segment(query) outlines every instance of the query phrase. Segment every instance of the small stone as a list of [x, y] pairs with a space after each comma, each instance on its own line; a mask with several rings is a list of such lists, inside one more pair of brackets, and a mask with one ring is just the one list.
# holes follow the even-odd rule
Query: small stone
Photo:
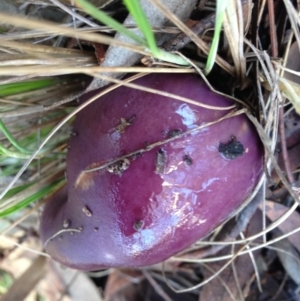
[[92, 215], [92, 213], [90, 209], [86, 206], [85, 205], [82, 209], [82, 211], [87, 215], [85, 216], [91, 217]]
[[231, 160], [237, 158], [238, 156], [242, 156], [245, 152], [244, 145], [243, 147], [242, 143], [236, 140], [236, 137], [232, 136], [230, 141], [228, 143], [224, 144], [220, 143], [218, 149], [219, 153], [220, 153], [227, 159]]
[[121, 176], [125, 170], [127, 170], [129, 168], [130, 162], [127, 158], [123, 158], [125, 159], [122, 159], [113, 164], [110, 165], [105, 169], [109, 172], [114, 174], [119, 175]]
[[158, 174], [162, 174], [164, 173], [167, 161], [167, 157], [166, 153], [163, 149], [159, 149], [157, 152], [156, 156], [155, 169], [155, 173]]
[[188, 155], [184, 155], [183, 160], [188, 166], [192, 165], [193, 161], [191, 157]]
[[65, 219], [63, 223], [63, 227], [65, 228], [69, 228], [71, 224], [71, 221], [69, 219]]
[[172, 138], [180, 135], [181, 133], [182, 135], [182, 130], [178, 129], [174, 129], [176, 130], [172, 130], [168, 132], [168, 138]]
[[137, 231], [141, 230], [144, 225], [144, 221], [142, 220], [138, 220], [140, 221], [136, 221], [134, 224], [134, 226], [133, 226], [136, 231]]
[[131, 125], [133, 122], [136, 116], [134, 115], [132, 115], [129, 119], [121, 118], [120, 120], [120, 124], [116, 127], [116, 131], [120, 133], [124, 133], [127, 127]]

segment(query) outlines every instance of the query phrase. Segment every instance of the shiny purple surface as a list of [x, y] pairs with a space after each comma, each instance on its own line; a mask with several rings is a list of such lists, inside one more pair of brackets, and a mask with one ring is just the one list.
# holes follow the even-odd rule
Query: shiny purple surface
[[[172, 130], [186, 131], [205, 122], [214, 121], [229, 112], [205, 109], [169, 98], [128, 88], [122, 87], [104, 96], [79, 113], [74, 123], [74, 131], [77, 135], [71, 137], [67, 161], [67, 188], [46, 204], [41, 223], [41, 234], [44, 242], [63, 229], [64, 220], [70, 220], [70, 225], [68, 229], [82, 227], [81, 232], [65, 232], [58, 235], [46, 244], [46, 251], [56, 260], [68, 266], [84, 270], [95, 270], [106, 267], [133, 267], [149, 265], [162, 261], [182, 250], [209, 233], [229, 216], [239, 207], [254, 188], [262, 172], [263, 158], [262, 145], [254, 128], [244, 115], [231, 118], [145, 152], [130, 162], [129, 168], [120, 175], [110, 173], [106, 169], [82, 175], [82, 171], [95, 164], [102, 164], [133, 151], [144, 148], [147, 143], [152, 143], [165, 139]], [[230, 106], [232, 102], [211, 92], [199, 78], [193, 75], [165, 74], [155, 74], [141, 78], [135, 83], [190, 98], [206, 104], [221, 106]], [[242, 143], [246, 151], [243, 155], [231, 160], [226, 159], [218, 151], [219, 143], [229, 143], [232, 136]], [[155, 173], [156, 156], [159, 149], [163, 149], [166, 156], [166, 165], [163, 173]], [[121, 118], [128, 119], [135, 115], [133, 122], [121, 134], [117, 129]], [[192, 164], [184, 160], [185, 156], [191, 158]], [[91, 212], [90, 216], [82, 209], [86, 208]]]

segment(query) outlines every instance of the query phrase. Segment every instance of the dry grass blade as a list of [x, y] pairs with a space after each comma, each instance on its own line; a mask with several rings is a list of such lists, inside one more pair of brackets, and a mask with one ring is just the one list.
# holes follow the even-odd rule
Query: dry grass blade
[[[297, 208], [299, 203], [294, 203], [292, 207], [287, 210], [270, 225], [262, 231], [254, 235], [252, 235], [241, 240], [237, 239], [234, 241], [227, 242], [225, 241], [209, 241], [207, 242], [203, 241], [199, 242], [200, 246], [207, 245], [221, 245], [226, 246], [236, 244], [243, 244], [247, 242], [250, 242], [266, 234], [279, 226], [290, 217]], [[184, 258], [178, 257], [174, 257], [170, 260], [174, 261], [198, 262], [213, 262], [217, 260], [225, 260], [231, 258], [231, 255], [227, 256], [208, 258], [195, 259], [193, 258], [189, 259], [185, 257]], [[242, 252], [239, 254], [244, 254], [249, 251], [253, 251], [258, 249], [263, 246], [266, 246], [271, 244], [277, 240], [273, 240], [265, 243], [256, 247], [248, 249], [248, 251]], [[279, 240], [289, 236], [300, 231], [300, 226], [294, 230], [289, 231], [289, 232], [282, 236], [278, 240]]]
[[225, 33], [228, 40], [229, 45], [234, 64], [236, 72], [237, 77], [242, 87], [245, 83], [246, 69], [246, 60], [245, 60], [243, 47], [244, 43], [244, 29], [243, 22], [242, 5], [240, 1], [230, 0], [224, 18], [223, 24]]
[[125, 86], [131, 88], [160, 95], [174, 99], [197, 106], [205, 108], [212, 110], [228, 110], [236, 108], [236, 105], [233, 105], [225, 107], [221, 107], [217, 106], [207, 105], [203, 103], [195, 101], [195, 100], [184, 97], [170, 93], [142, 86], [136, 84], [121, 80], [116, 79], [99, 74], [93, 74], [96, 78], [96, 76], [104, 79], [111, 82]]
[[172, 301], [172, 300], [164, 291], [152, 276], [147, 270], [143, 270], [143, 274], [145, 277], [151, 284], [155, 290], [158, 294], [159, 295], [160, 295], [163, 300], [168, 301]]
[[22, 18], [19, 16], [8, 15], [0, 12], [0, 16], [1, 22], [5, 22], [12, 25], [23, 28], [34, 29], [39, 28], [43, 28], [43, 31], [49, 34], [54, 34], [62, 36], [65, 36], [77, 39], [80, 39], [96, 43], [102, 43], [107, 45], [111, 45], [123, 47], [132, 51], [140, 53], [144, 55], [148, 55], [148, 52], [145, 52], [143, 47], [138, 46], [120, 41], [100, 34], [88, 33], [84, 33], [80, 32], [75, 29], [67, 28], [60, 26], [52, 22], [46, 21], [38, 21]]
[[249, 114], [248, 113], [248, 118], [254, 123], [258, 130], [259, 135], [260, 135], [263, 142], [264, 142], [265, 148], [270, 159], [271, 159], [275, 169], [279, 177], [295, 201], [296, 202], [300, 203], [300, 199], [298, 195], [294, 191], [281, 170], [271, 149], [270, 148], [271, 143], [270, 143], [269, 139], [264, 131], [261, 126], [255, 118]]
[[[74, 74], [83, 73], [91, 75], [95, 73], [107, 73], [105, 72], [116, 73], [124, 72], [131, 73], [170, 73], [170, 68], [159, 68], [137, 67], [97, 67], [93, 66], [89, 67], [84, 67], [84, 65], [76, 66], [78, 64], [74, 64], [74, 66], [67, 65], [63, 66], [47, 66], [47, 70], [44, 66], [35, 65], [35, 66], [11, 67], [2, 67], [0, 70], [0, 75], [14, 75], [18, 74], [20, 76], [26, 75], [39, 76], [55, 75]], [[195, 73], [195, 71], [191, 69], [185, 68], [177, 68], [171, 70], [175, 73]]]
[[92, 27], [97, 27], [99, 26], [95, 23], [84, 17], [79, 14], [73, 9], [68, 8], [67, 6], [60, 2], [56, 0], [51, 0], [52, 3], [58, 7], [65, 11], [73, 17], [73, 20], [77, 19]]
[[[98, 66], [97, 61], [94, 56], [90, 55], [89, 56], [85, 55], [81, 57], [68, 55], [53, 55], [46, 57], [47, 56], [42, 57], [38, 57], [35, 55], [30, 54], [26, 55], [27, 54], [20, 54], [16, 59], [16, 55], [7, 54], [1, 56], [0, 61], [0, 67], [5, 66], [11, 66], [8, 68], [12, 68], [12, 71], [10, 72], [4, 69], [2, 72], [3, 75], [16, 75], [16, 69], [18, 68], [22, 69], [23, 66], [27, 66], [36, 65], [41, 69], [46, 66], [66, 66], [69, 68], [73, 66], [75, 67], [78, 66], [82, 67], [87, 66]], [[25, 75], [24, 73], [20, 72], [21, 75]], [[47, 75], [46, 71], [44, 75]], [[12, 67], [16, 66], [17, 68]], [[41, 74], [44, 72], [40, 72]]]
[[[196, 259], [192, 259], [172, 257], [170, 261], [178, 262], [197, 263], [206, 263], [220, 261], [228, 260], [233, 258], [234, 255], [235, 259], [238, 256], [244, 255], [254, 251], [259, 250], [266, 247], [273, 248], [269, 246], [292, 235], [297, 234], [300, 232], [300, 227], [297, 228], [292, 230], [280, 236], [261, 244], [255, 244], [249, 243], [250, 247], [251, 246], [248, 250], [240, 251], [238, 253], [230, 255], [219, 256], [208, 258]], [[261, 236], [262, 236], [263, 232], [258, 234], [257, 234], [247, 238], [244, 239], [246, 240], [239, 240], [232, 242], [207, 242], [207, 244], [226, 244], [228, 245], [245, 243], [245, 241], [249, 241], [257, 238]], [[272, 229], [276, 229], [276, 228], [280, 222], [276, 223], [272, 223]], [[246, 248], [246, 245], [243, 246]]]
[[[16, 51], [24, 52], [29, 54], [33, 54], [36, 56], [49, 58], [50, 53], [52, 55], [58, 54], [63, 55], [71, 55], [81, 57], [91, 56], [90, 53], [91, 52], [79, 50], [67, 48], [57, 47], [48, 46], [44, 45], [39, 45], [22, 42], [19, 42], [5, 39], [8, 37], [1, 35], [0, 36], [0, 40], [2, 40], [2, 47], [14, 49]], [[43, 54], [46, 56], [41, 56]]]
[[[249, 253], [248, 253], [251, 259], [252, 264], [254, 268], [256, 280], [257, 280], [258, 287], [260, 292], [262, 292], [261, 281], [258, 267], [256, 262], [255, 257], [253, 253], [250, 249], [249, 245], [246, 247], [249, 251]], [[245, 237], [243, 233], [241, 231], [240, 235], [242, 239], [245, 239]]]
[[[232, 301], [238, 301], [235, 297], [231, 290], [224, 279], [221, 276], [217, 275], [216, 278], [221, 284], [222, 286], [228, 294], [230, 297]], [[202, 264], [204, 268], [208, 270], [212, 275], [215, 275], [216, 273], [216, 271], [214, 270], [209, 266], [205, 264]], [[201, 301], [200, 299], [199, 301]]]
[[294, 34], [297, 41], [298, 45], [300, 45], [300, 33], [299, 28], [298, 26], [300, 25], [299, 16], [298, 12], [296, 10], [293, 5], [291, 1], [287, 0], [282, 1], [284, 2], [289, 19], [290, 20], [293, 31]]
[[208, 283], [220, 275], [227, 267], [231, 265], [231, 264], [238, 256], [242, 254], [242, 251], [246, 248], [247, 244], [246, 244], [240, 248], [235, 254], [229, 256], [230, 259], [211, 276], [205, 279], [205, 280], [198, 284], [194, 286], [189, 288], [183, 289], [178, 290], [173, 288], [171, 284], [169, 283], [167, 279], [166, 278], [166, 282], [170, 288], [174, 291], [178, 293], [188, 292], [201, 287]]

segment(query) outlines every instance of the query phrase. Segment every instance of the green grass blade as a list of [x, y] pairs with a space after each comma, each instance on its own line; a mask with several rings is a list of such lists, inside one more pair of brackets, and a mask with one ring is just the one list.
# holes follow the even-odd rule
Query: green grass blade
[[23, 161], [9, 158], [10, 159], [5, 158], [2, 156], [0, 156], [0, 162], [1, 170], [0, 177], [3, 178], [11, 177], [15, 175], [18, 171], [20, 169], [20, 165], [21, 165]]
[[178, 55], [172, 54], [174, 53], [167, 52], [161, 49], [158, 49], [158, 51], [155, 57], [160, 60], [176, 64], [185, 66], [189, 66], [190, 64], [189, 62], [182, 57]]
[[174, 63], [187, 66], [189, 64], [186, 60], [179, 56], [165, 51], [157, 47], [156, 41], [150, 24], [147, 17], [143, 11], [141, 6], [139, 0], [122, 0], [131, 14], [135, 20], [139, 28], [145, 37], [147, 41], [148, 47], [154, 57], [163, 61]]
[[23, 159], [27, 159], [31, 156], [30, 154], [26, 154], [14, 151], [12, 151], [6, 148], [2, 145], [0, 143], [0, 155], [5, 156], [10, 158]]
[[229, 0], [218, 0], [217, 2], [216, 17], [216, 21], [214, 34], [213, 38], [212, 43], [208, 57], [205, 69], [205, 73], [208, 74], [212, 69], [215, 62], [215, 60], [217, 53], [219, 42], [222, 25], [225, 12], [228, 1]]
[[22, 191], [28, 188], [34, 184], [36, 183], [34, 182], [32, 182], [32, 183], [20, 185], [13, 188], [8, 191], [6, 195], [6, 198], [9, 198]]
[[8, 130], [5, 125], [0, 118], [0, 129], [13, 146], [17, 149], [22, 153], [27, 154], [31, 154], [32, 152], [24, 148], [16, 141]]
[[78, 6], [82, 7], [84, 11], [106, 25], [111, 27], [118, 32], [123, 34], [132, 39], [149, 50], [151, 50], [149, 54], [156, 58], [164, 61], [186, 66], [190, 64], [185, 60], [177, 55], [172, 54], [162, 50], [157, 47], [156, 43], [155, 38], [152, 32], [151, 27], [140, 5], [139, 4], [138, 0], [129, 0], [125, 3], [129, 11], [135, 19], [140, 29], [146, 38], [146, 40], [140, 37], [132, 32], [126, 28], [121, 24], [110, 17], [85, 0], [73, 0]]
[[148, 46], [145, 40], [134, 33], [112, 18], [102, 11], [97, 9], [98, 8], [93, 5], [85, 0], [74, 0], [74, 3], [78, 6], [79, 6], [87, 13], [99, 21], [112, 28], [118, 32], [123, 34], [130, 38], [139, 44], [144, 46]]
[[157, 53], [158, 49], [155, 38], [153, 33], [149, 22], [141, 7], [139, 0], [123, 0], [124, 3], [131, 14], [135, 20], [139, 28], [145, 37], [147, 41], [148, 47], [152, 52], [154, 56]]
[[8, 84], [0, 85], [0, 97], [4, 97], [21, 93], [28, 92], [36, 90], [47, 87], [54, 84], [58, 82], [58, 81], [59, 80], [50, 78], [51, 79], [44, 79], [27, 82], [10, 83]]
[[42, 198], [46, 196], [52, 192], [58, 189], [64, 185], [65, 185], [65, 180], [60, 179], [46, 186], [37, 192], [31, 195], [20, 202], [2, 211], [0, 211], [0, 218], [4, 217], [18, 211], [23, 208], [24, 208], [33, 202], [37, 201]]

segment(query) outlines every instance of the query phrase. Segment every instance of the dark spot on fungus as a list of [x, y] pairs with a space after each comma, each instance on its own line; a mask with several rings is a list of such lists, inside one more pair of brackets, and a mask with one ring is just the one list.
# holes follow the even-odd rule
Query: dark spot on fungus
[[182, 135], [182, 130], [178, 129], [175, 129], [168, 132], [168, 138], [172, 138], [180, 135], [181, 133]]
[[232, 136], [230, 141], [228, 143], [224, 144], [220, 143], [218, 149], [219, 153], [220, 153], [227, 159], [231, 160], [243, 155], [245, 151], [244, 147], [241, 142], [237, 141], [236, 138], [237, 137]]
[[65, 219], [63, 223], [63, 227], [66, 228], [70, 227], [71, 223], [72, 222], [68, 219]]
[[121, 118], [120, 120], [120, 124], [116, 127], [116, 131], [120, 133], [124, 133], [126, 128], [131, 124], [124, 118]]
[[131, 124], [133, 124], [134, 120], [135, 120], [136, 116], [134, 113], [129, 119], [126, 120]]
[[165, 151], [163, 149], [159, 149], [156, 154], [155, 171], [155, 173], [159, 174], [163, 174], [165, 170], [167, 160], [167, 156]]
[[191, 157], [188, 155], [184, 155], [183, 157], [183, 161], [189, 166], [191, 166], [193, 162]]
[[140, 152], [135, 153], [134, 155], [132, 155], [131, 159], [134, 160], [141, 156], [143, 154]]
[[124, 133], [127, 127], [133, 124], [134, 118], [135, 120], [136, 115], [132, 115], [129, 119], [121, 118], [120, 120], [120, 124], [116, 127], [116, 131], [120, 133]]
[[118, 175], [122, 175], [124, 171], [128, 169], [130, 164], [130, 161], [126, 158], [122, 159], [121, 159], [115, 163], [112, 164], [107, 167], [106, 170], [111, 173]]
[[94, 231], [96, 232], [100, 229], [98, 227], [94, 227]]
[[149, 149], [150, 144], [147, 140], [145, 143], [144, 141], [144, 146], [145, 150]]
[[133, 226], [133, 228], [137, 231], [141, 230], [144, 225], [144, 221], [142, 220], [138, 220], [140, 221], [136, 221]]
[[91, 217], [92, 215], [92, 213], [90, 209], [86, 206], [85, 205], [82, 209], [82, 211], [87, 215], [85, 216]]

